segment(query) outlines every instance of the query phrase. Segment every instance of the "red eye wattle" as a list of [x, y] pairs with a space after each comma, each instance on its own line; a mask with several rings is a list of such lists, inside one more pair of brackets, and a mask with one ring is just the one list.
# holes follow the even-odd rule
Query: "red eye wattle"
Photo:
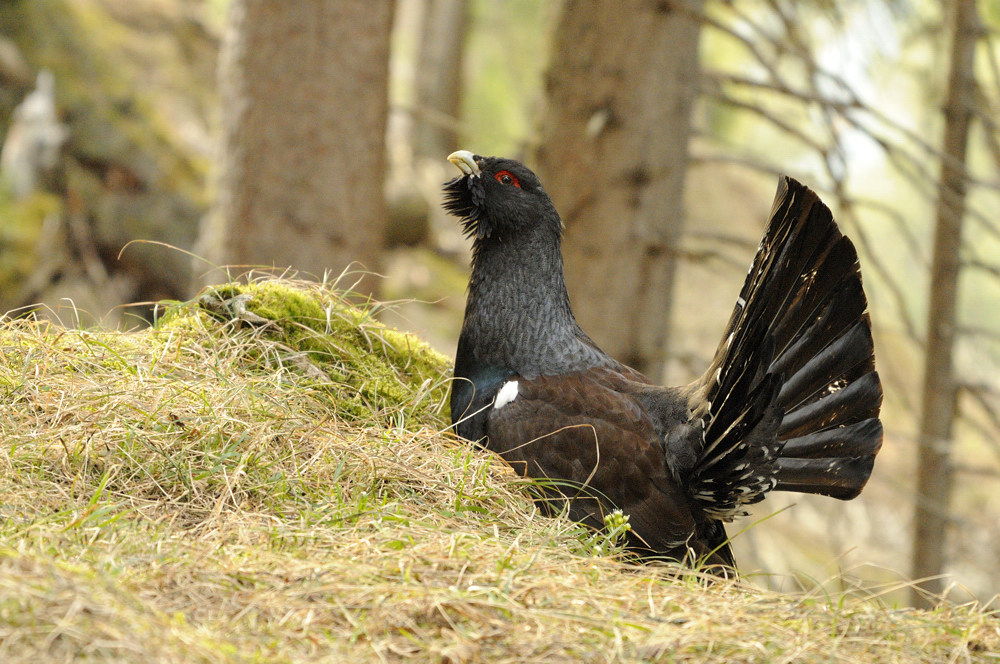
[[512, 185], [521, 189], [521, 186], [516, 176], [505, 170], [499, 172], [495, 175], [495, 179], [502, 184], [507, 185]]

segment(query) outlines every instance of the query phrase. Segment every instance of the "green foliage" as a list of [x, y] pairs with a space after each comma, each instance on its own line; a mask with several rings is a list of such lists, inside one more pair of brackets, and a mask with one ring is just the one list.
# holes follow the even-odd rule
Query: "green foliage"
[[584, 540], [585, 548], [589, 549], [597, 556], [621, 554], [625, 552], [626, 536], [631, 530], [628, 515], [624, 515], [620, 510], [614, 510], [604, 516], [604, 530], [586, 534], [588, 535]]
[[18, 290], [35, 267], [36, 256], [35, 249], [45, 219], [51, 215], [58, 215], [62, 213], [62, 202], [57, 196], [44, 193], [36, 193], [23, 200], [17, 201], [12, 198], [7, 187], [0, 183], [0, 308], [5, 304], [12, 306], [19, 303], [14, 301]]
[[[103, 252], [112, 253], [133, 239], [160, 241], [186, 249], [194, 243], [198, 222], [209, 201], [205, 183], [209, 163], [205, 152], [192, 149], [192, 129], [209, 126], [208, 108], [215, 100], [215, 45], [210, 35], [164, 10], [160, 13], [143, 3], [66, 0], [34, 0], [27, 2], [0, 4], [0, 32], [15, 44], [33, 70], [47, 69], [55, 74], [57, 109], [72, 135], [64, 148], [65, 179], [59, 184], [76, 199], [92, 225], [95, 241]], [[189, 281], [190, 259], [179, 252], [154, 254], [151, 245], [136, 244], [130, 247], [126, 260], [146, 263], [146, 277], [169, 285], [180, 293]], [[0, 124], [17, 99], [0, 99]]]

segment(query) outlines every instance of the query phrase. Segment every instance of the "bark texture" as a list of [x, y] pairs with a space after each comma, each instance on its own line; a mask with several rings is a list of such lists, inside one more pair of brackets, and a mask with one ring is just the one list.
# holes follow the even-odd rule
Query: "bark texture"
[[647, 374], [654, 382], [662, 379], [668, 345], [669, 320], [676, 263], [675, 247], [682, 227], [682, 198], [692, 104], [697, 92], [699, 23], [685, 8], [701, 9], [701, 0], [686, 3], [646, 0], [566, 1], [555, 37], [552, 66], [547, 82], [548, 109], [539, 156], [540, 173], [566, 224], [564, 248], [567, 281], [576, 316], [584, 329], [606, 351]]
[[[334, 277], [356, 260], [369, 270], [377, 270], [386, 217], [383, 189], [389, 41], [394, 2], [390, 0], [301, 0], [297, 2], [274, 2], [267, 0], [233, 0], [220, 68], [220, 83], [223, 107], [223, 138], [218, 209], [207, 230], [206, 252], [226, 264], [289, 267], [318, 279], [328, 270]], [[358, 286], [361, 292], [371, 292], [376, 281], [369, 277]]]
[[979, 28], [975, 0], [956, 0], [953, 10], [953, 36], [947, 94], [944, 110], [945, 123], [932, 265], [921, 426], [919, 437], [919, 459], [912, 572], [914, 579], [927, 579], [912, 590], [911, 599], [916, 606], [929, 607], [935, 603], [919, 589], [938, 595], [943, 591], [948, 527], [953, 478], [950, 452], [957, 393], [952, 360], [956, 321], [956, 306], [962, 230], [967, 182], [965, 167], [967, 144], [973, 113], [975, 94], [974, 58]]

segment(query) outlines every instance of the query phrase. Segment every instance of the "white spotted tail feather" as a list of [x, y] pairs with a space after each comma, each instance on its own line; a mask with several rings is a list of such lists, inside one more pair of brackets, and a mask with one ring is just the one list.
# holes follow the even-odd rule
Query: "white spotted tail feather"
[[744, 506], [760, 501], [771, 489], [820, 494], [845, 499], [856, 497], [869, 478], [882, 440], [882, 425], [878, 418], [882, 394], [874, 359], [869, 317], [855, 247], [839, 230], [829, 210], [812, 191], [790, 178], [782, 178], [768, 225], [715, 358], [703, 377], [691, 386], [689, 402], [694, 420], [702, 425], [704, 443], [688, 483], [694, 498], [709, 516], [727, 521], [744, 513]]

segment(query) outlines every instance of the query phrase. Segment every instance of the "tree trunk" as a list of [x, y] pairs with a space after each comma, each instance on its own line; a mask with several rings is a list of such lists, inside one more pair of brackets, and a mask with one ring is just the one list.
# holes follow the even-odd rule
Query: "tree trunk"
[[425, 0], [423, 24], [416, 76], [416, 93], [413, 136], [414, 155], [418, 158], [424, 157], [440, 161], [446, 156], [459, 148], [457, 127], [460, 113], [462, 64], [468, 14], [468, 0]]
[[[393, 10], [393, 0], [300, 0], [296, 2], [274, 2], [267, 0], [233, 0], [219, 69], [224, 119], [218, 207], [206, 230], [205, 251], [218, 262], [246, 266], [291, 267], [314, 279], [329, 271], [334, 278], [355, 261], [368, 270], [377, 270], [386, 216], [383, 188], [389, 42]], [[374, 278], [368, 277], [357, 288], [367, 294], [375, 288]], [[351, 277], [341, 284], [348, 286], [355, 280]]]
[[[682, 198], [692, 103], [697, 93], [699, 21], [669, 1], [634, 0], [566, 1], [555, 37], [553, 59], [547, 82], [548, 110], [538, 160], [543, 179], [566, 224], [564, 251], [567, 281], [575, 313], [584, 330], [610, 354], [646, 373], [654, 382], [662, 380], [666, 357], [673, 282], [676, 269], [676, 245], [682, 225]], [[696, 0], [685, 5], [698, 11], [703, 2]]]
[[954, 5], [953, 22], [953, 38], [947, 94], [944, 110], [945, 122], [931, 281], [921, 427], [919, 437], [919, 463], [917, 487], [913, 557], [913, 575], [915, 579], [927, 579], [911, 591], [911, 601], [918, 606], [928, 607], [934, 603], [922, 594], [920, 588], [937, 595], [942, 593], [949, 510], [953, 479], [950, 450], [957, 392], [952, 364], [962, 228], [966, 190], [965, 160], [975, 92], [974, 59], [978, 30], [975, 0], [957, 0]]

